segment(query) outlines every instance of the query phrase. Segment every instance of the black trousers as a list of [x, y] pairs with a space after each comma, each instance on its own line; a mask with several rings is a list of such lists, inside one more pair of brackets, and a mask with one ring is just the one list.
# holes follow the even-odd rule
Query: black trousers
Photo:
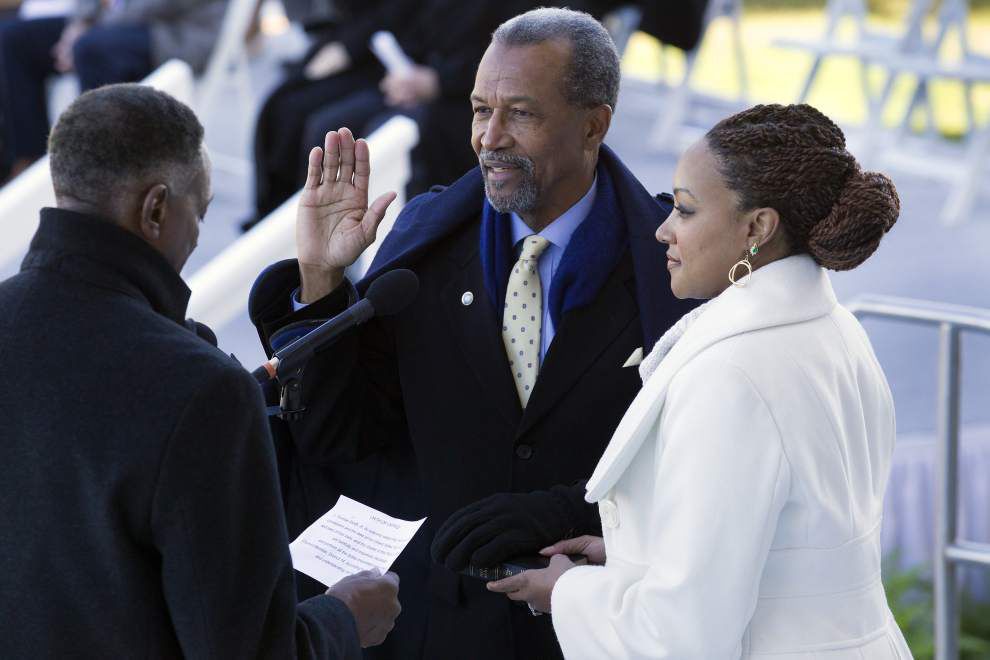
[[[46, 18], [30, 20], [15, 19], [0, 23], [0, 105], [4, 126], [4, 162], [8, 164], [17, 159], [34, 159], [44, 155], [49, 127], [45, 83], [48, 78], [56, 73], [51, 51], [59, 39], [66, 24], [66, 18]], [[90, 29], [77, 40], [73, 52], [75, 68], [83, 91], [111, 83], [136, 81], [146, 76], [152, 69], [150, 34], [145, 26], [97, 26]]]

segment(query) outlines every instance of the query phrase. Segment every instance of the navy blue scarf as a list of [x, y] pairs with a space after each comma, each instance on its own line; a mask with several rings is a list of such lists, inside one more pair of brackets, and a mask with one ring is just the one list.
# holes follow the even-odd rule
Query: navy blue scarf
[[[548, 303], [554, 329], [559, 329], [561, 318], [570, 311], [591, 303], [628, 247], [628, 236], [626, 224], [621, 214], [611, 178], [606, 168], [600, 162], [597, 171], [597, 185], [595, 202], [587, 217], [573, 233], [550, 285]], [[517, 258], [512, 241], [510, 214], [496, 212], [486, 198], [483, 205], [480, 236], [480, 254], [487, 293], [500, 320], [510, 271]]]

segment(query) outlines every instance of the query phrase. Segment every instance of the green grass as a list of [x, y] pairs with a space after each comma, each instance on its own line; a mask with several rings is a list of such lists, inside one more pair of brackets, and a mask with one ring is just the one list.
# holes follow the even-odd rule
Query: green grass
[[[813, 58], [804, 52], [776, 47], [774, 41], [783, 37], [813, 40], [821, 36], [824, 29], [823, 1], [819, 0], [751, 0], [745, 3], [742, 23], [743, 45], [752, 103], [790, 103], [796, 100]], [[842, 124], [860, 124], [866, 121], [867, 111], [861, 80], [861, 67], [854, 58], [830, 57], [825, 60], [807, 101]], [[730, 22], [721, 18], [713, 24], [700, 48], [694, 79], [695, 88], [716, 96], [733, 97], [738, 93], [739, 83], [733, 56]], [[631, 39], [623, 61], [625, 73], [649, 80], [676, 83], [683, 79], [684, 53], [672, 47], [664, 47], [647, 35], [638, 32]], [[946, 80], [932, 83], [936, 128], [946, 137], [955, 138], [967, 133], [963, 84]], [[974, 1], [968, 28], [970, 49], [990, 57], [990, 0]], [[898, 35], [907, 0], [883, 0], [870, 3], [871, 13], [868, 22], [871, 29]], [[884, 125], [895, 126], [900, 123], [914, 88], [913, 76], [898, 77], [883, 115]], [[984, 123], [990, 118], [990, 85], [977, 85], [973, 96], [977, 123]], [[941, 54], [948, 60], [959, 56], [960, 51], [957, 37], [951, 34]], [[883, 83], [887, 74], [878, 68], [868, 71], [868, 84], [876, 91]], [[853, 26], [843, 25], [842, 34], [848, 36]], [[920, 128], [921, 116], [917, 113], [912, 124]], [[930, 17], [926, 30], [934, 30], [934, 20]]]
[[[932, 581], [921, 569], [900, 571], [893, 568], [896, 562], [894, 557], [889, 557], [884, 568], [884, 585], [889, 605], [896, 621], [903, 633], [915, 660], [932, 660], [934, 656], [934, 617]], [[959, 647], [961, 660], [987, 660], [990, 656], [990, 603], [980, 603], [963, 594], [960, 604], [960, 624]]]

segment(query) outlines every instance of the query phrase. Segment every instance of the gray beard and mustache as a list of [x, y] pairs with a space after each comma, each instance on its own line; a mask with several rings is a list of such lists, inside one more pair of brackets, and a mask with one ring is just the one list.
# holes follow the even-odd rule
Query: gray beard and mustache
[[[500, 213], [526, 213], [536, 208], [539, 200], [539, 191], [534, 172], [535, 168], [532, 160], [518, 155], [482, 150], [479, 155], [479, 161], [482, 165], [482, 170], [486, 197], [493, 208]], [[505, 190], [505, 183], [489, 181], [485, 165], [505, 166], [518, 168], [521, 174], [518, 184], [514, 189]]]

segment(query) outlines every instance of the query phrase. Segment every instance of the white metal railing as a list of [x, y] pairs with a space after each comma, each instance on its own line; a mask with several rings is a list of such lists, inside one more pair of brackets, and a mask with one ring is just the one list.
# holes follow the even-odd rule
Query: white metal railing
[[[0, 244], [0, 269], [7, 270], [12, 260], [22, 258], [38, 225], [40, 209], [46, 206], [53, 206], [55, 202], [50, 173], [48, 156], [45, 156], [0, 190], [0, 235], [4, 236]], [[163, 91], [188, 104], [192, 102], [194, 85], [192, 71], [187, 63], [170, 59], [141, 82]]]
[[990, 544], [977, 543], [960, 539], [958, 532], [958, 504], [961, 335], [963, 331], [990, 335], [990, 310], [883, 296], [870, 296], [856, 299], [846, 307], [859, 318], [873, 317], [938, 327], [939, 333], [938, 400], [935, 457], [935, 524], [934, 585], [936, 660], [954, 660], [958, 659], [959, 616], [958, 563], [966, 563], [990, 568]]
[[[299, 192], [259, 223], [249, 232], [196, 272], [188, 281], [192, 294], [187, 314], [217, 330], [246, 311], [250, 289], [261, 270], [273, 262], [295, 256], [295, 221]], [[392, 189], [399, 194], [379, 228], [375, 243], [364, 252], [359, 260], [350, 270], [352, 277], [360, 277], [367, 269], [404, 202], [404, 187], [410, 176], [409, 153], [419, 139], [417, 124], [412, 120], [401, 116], [390, 120], [374, 132], [368, 139], [372, 167], [369, 200]]]

